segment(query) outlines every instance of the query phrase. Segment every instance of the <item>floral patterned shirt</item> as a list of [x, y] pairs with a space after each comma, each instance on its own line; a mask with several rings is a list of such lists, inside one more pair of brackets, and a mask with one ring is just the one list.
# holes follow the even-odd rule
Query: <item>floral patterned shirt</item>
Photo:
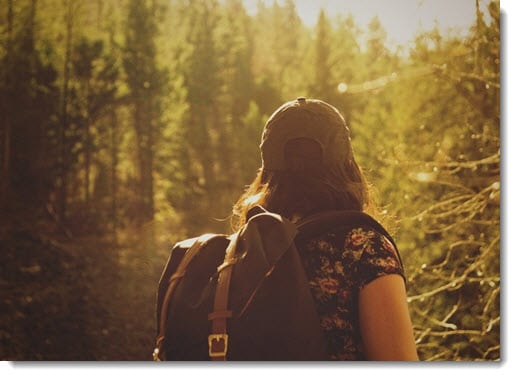
[[366, 360], [364, 353], [359, 329], [358, 308], [358, 296], [361, 288], [378, 277], [389, 274], [399, 274], [404, 277], [403, 270], [398, 258], [394, 247], [385, 236], [371, 229], [359, 227], [355, 228], [344, 227], [335, 231], [329, 232], [308, 241], [298, 244], [299, 253], [303, 261], [313, 297], [315, 301], [320, 318], [322, 328], [326, 338], [328, 354], [332, 360]]

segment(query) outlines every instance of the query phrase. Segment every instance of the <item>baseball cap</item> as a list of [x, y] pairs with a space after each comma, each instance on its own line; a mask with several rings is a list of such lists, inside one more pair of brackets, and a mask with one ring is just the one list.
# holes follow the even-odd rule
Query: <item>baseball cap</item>
[[287, 153], [295, 153], [294, 149], [286, 147], [291, 140], [307, 140], [318, 145], [321, 153], [321, 163], [326, 167], [345, 163], [352, 158], [352, 153], [350, 141], [350, 132], [341, 113], [333, 106], [321, 100], [301, 97], [280, 106], [270, 117], [265, 125], [260, 145], [263, 169], [271, 171], [280, 171], [289, 169], [288, 157]]

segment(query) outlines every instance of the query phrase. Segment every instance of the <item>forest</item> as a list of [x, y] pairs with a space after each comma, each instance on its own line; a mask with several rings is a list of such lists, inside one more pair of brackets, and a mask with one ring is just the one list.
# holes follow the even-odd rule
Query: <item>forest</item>
[[500, 5], [499, 0], [470, 0], [476, 11], [475, 20], [465, 36], [444, 32], [437, 27], [417, 34], [408, 46], [392, 47], [378, 17], [362, 28], [350, 14], [334, 15], [321, 10], [313, 28], [302, 23], [293, 0], [258, 5], [256, 13], [251, 15], [239, 0], [0, 0], [0, 321], [0, 360], [117, 360], [151, 361], [155, 335], [155, 292], [162, 269], [174, 242], [208, 232], [230, 233], [232, 206], [261, 167], [259, 143], [265, 119], [282, 103], [300, 96], [323, 99], [341, 110], [351, 130], [355, 155], [373, 186], [375, 206], [369, 208], [394, 235], [405, 265], [409, 304], [419, 356], [424, 361], [492, 361], [501, 359], [501, 258]]

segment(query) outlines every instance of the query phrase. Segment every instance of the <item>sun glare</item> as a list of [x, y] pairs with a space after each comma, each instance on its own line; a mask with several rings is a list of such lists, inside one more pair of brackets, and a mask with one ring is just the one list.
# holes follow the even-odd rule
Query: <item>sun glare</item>
[[348, 87], [348, 85], [342, 82], [343, 83], [339, 83], [337, 88], [339, 93], [345, 93], [347, 91]]
[[[457, 32], [466, 32], [475, 18], [475, 0], [469, 0], [364, 0], [295, 0], [296, 9], [300, 17], [307, 26], [312, 27], [316, 24], [320, 9], [324, 9], [327, 15], [333, 18], [339, 14], [344, 16], [351, 13], [358, 27], [365, 30], [372, 19], [377, 15], [386, 32], [388, 43], [395, 45], [408, 44], [418, 32], [431, 30], [436, 26], [444, 33], [450, 30]], [[243, 0], [250, 14], [255, 14], [257, 10], [257, 5], [259, 1], [268, 6], [273, 5], [274, 1], [284, 6], [285, 0]], [[480, 0], [480, 5], [484, 13], [488, 15], [485, 0]]]

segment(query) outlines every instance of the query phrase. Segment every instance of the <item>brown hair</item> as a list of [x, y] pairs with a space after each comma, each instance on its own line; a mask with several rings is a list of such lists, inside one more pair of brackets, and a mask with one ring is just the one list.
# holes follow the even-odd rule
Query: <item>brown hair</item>
[[363, 211], [370, 208], [370, 201], [369, 186], [361, 169], [352, 156], [345, 164], [326, 166], [321, 165], [321, 154], [317, 144], [307, 139], [294, 139], [285, 148], [285, 153], [289, 168], [281, 171], [274, 171], [259, 169], [256, 177], [233, 207], [233, 226], [240, 227], [245, 224], [248, 211], [258, 204], [268, 210], [291, 219], [296, 215], [303, 216], [326, 210], [354, 210]]

